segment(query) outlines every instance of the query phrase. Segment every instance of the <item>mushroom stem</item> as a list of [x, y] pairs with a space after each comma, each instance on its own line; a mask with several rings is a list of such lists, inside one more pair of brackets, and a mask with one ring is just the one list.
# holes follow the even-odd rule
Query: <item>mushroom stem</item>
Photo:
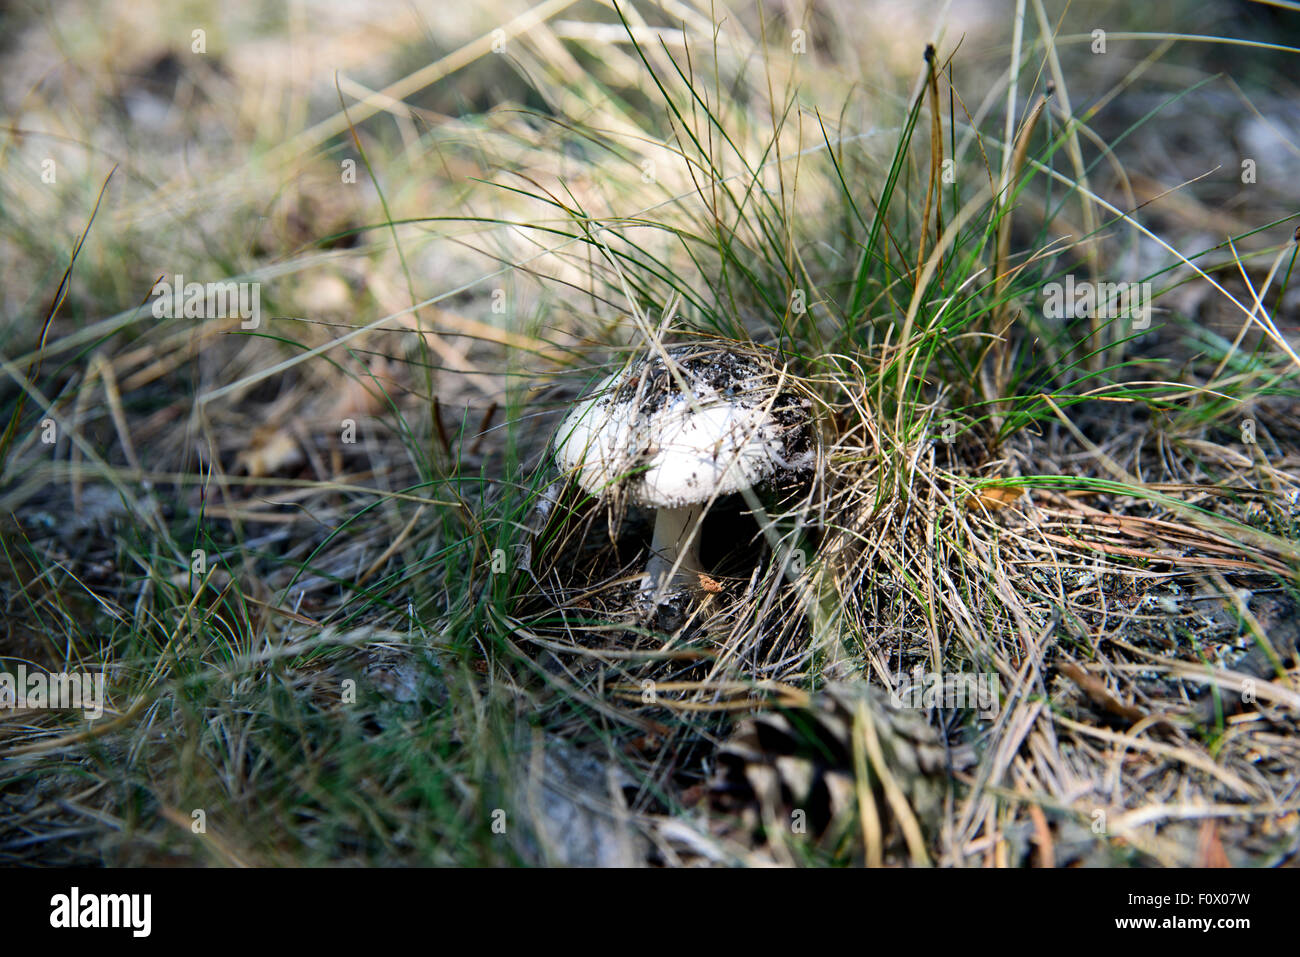
[[687, 539], [703, 509], [702, 505], [690, 505], [676, 508], [662, 508], [657, 510], [650, 558], [646, 569], [643, 592], [666, 592], [670, 584], [667, 580], [674, 564], [678, 564], [676, 580], [682, 580], [699, 569], [698, 547], [699, 535], [695, 534], [686, 550], [681, 548], [682, 543]]

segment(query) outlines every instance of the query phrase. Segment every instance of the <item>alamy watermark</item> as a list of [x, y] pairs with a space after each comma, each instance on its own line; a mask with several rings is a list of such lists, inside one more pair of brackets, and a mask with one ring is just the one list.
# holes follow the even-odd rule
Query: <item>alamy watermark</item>
[[1134, 330], [1144, 330], [1150, 327], [1152, 294], [1150, 282], [1108, 282], [1094, 283], [1087, 281], [1076, 282], [1072, 274], [1066, 274], [1064, 283], [1056, 282], [1047, 283], [1042, 288], [1044, 317], [1050, 319], [1094, 318], [1105, 319], [1130, 319]]
[[42, 671], [28, 671], [25, 665], [19, 665], [16, 673], [0, 672], [0, 710], [21, 708], [42, 709], [85, 710], [87, 720], [96, 720], [104, 715], [104, 673], [49, 673]]
[[917, 665], [910, 675], [900, 672], [895, 675], [890, 700], [893, 707], [925, 709], [975, 709], [984, 719], [997, 716], [1000, 705], [1000, 681], [997, 672], [953, 672], [947, 673], [927, 672]]
[[241, 327], [246, 330], [256, 329], [260, 324], [260, 282], [238, 282], [231, 280], [205, 283], [185, 282], [183, 274], [176, 274], [171, 281], [164, 277], [153, 288], [152, 315], [160, 319], [195, 318], [204, 319], [239, 318]]
[[78, 886], [72, 886], [69, 893], [53, 895], [50, 900], [51, 911], [49, 921], [51, 927], [59, 929], [98, 928], [116, 928], [129, 929], [136, 938], [149, 937], [151, 932], [152, 895], [147, 893], [83, 893]]

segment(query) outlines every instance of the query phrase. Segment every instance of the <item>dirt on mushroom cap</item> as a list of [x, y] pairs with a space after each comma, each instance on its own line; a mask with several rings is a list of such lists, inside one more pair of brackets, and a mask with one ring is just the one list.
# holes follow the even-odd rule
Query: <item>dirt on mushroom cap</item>
[[781, 373], [766, 356], [741, 346], [724, 348], [714, 343], [671, 346], [666, 352], [693, 395], [688, 398], [661, 354], [642, 355], [624, 370], [607, 378], [566, 418], [557, 435], [557, 454], [561, 467], [577, 471], [579, 483], [590, 492], [608, 492], [614, 486], [633, 501], [662, 507], [706, 501], [716, 493], [726, 494], [773, 478], [808, 470], [815, 459], [814, 436], [808, 411], [809, 401], [791, 390], [776, 391], [782, 383]]

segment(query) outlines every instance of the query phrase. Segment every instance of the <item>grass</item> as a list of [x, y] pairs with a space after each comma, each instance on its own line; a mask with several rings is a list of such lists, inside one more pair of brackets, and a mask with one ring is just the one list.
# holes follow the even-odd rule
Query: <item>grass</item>
[[[895, 36], [915, 74], [868, 68], [850, 25], [762, 18], [753, 10], [619, 3], [482, 11], [473, 35], [405, 49], [406, 77], [339, 75], [327, 93], [268, 79], [298, 120], [274, 136], [225, 66], [240, 61], [238, 23], [219, 24], [208, 59], [150, 60], [57, 114], [38, 83], [0, 146], [4, 254], [22, 279], [6, 293], [0, 456], [4, 665], [106, 673], [106, 718], [32, 709], [0, 712], [0, 856], [9, 862], [281, 864], [730, 863], [1012, 865], [1270, 865], [1294, 860], [1300, 830], [1294, 662], [1300, 485], [1293, 329], [1294, 209], [1269, 177], [1229, 193], [1239, 229], [1196, 191], [1224, 181], [1152, 172], [1142, 158], [1209, 90], [1235, 89], [1241, 113], [1277, 117], [1277, 101], [1206, 70], [1177, 18], [1135, 40], [1117, 7], [1106, 15], [1113, 56], [1089, 54], [1091, 24], [1031, 0], [977, 26]], [[715, 503], [706, 521], [714, 582], [670, 629], [645, 621], [628, 599], [650, 535], [647, 515], [596, 504], [555, 471], [547, 441], [569, 402], [632, 353], [698, 337], [740, 341], [769, 352], [813, 402], [822, 448], [814, 480]], [[154, 319], [147, 294], [159, 275], [260, 282], [264, 321]], [[1151, 283], [1151, 318], [1045, 315], [1046, 288], [1064, 280]], [[891, 703], [917, 674], [997, 678], [998, 708]], [[201, 131], [160, 123], [150, 150], [135, 145], [150, 103], [196, 102]], [[1250, 67], [1281, 83], [1295, 44], [1278, 43]], [[56, 142], [62, 187], [45, 191], [31, 172]], [[327, 50], [338, 25], [299, 26], [307, 51]], [[402, 41], [397, 27], [360, 33], [379, 55]], [[138, 105], [115, 121], [87, 108], [104, 100]], [[1215, 50], [1253, 41], [1248, 31], [1210, 38]], [[1212, 223], [1210, 240], [1178, 225], [1177, 216]], [[1126, 107], [1152, 89], [1158, 105]]]

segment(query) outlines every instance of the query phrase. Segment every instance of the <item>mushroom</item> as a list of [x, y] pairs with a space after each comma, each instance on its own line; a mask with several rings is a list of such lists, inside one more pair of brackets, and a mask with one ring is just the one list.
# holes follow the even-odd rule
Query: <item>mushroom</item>
[[641, 591], [661, 594], [700, 571], [698, 521], [712, 499], [809, 469], [816, 459], [807, 400], [778, 388], [782, 375], [764, 355], [746, 348], [701, 344], [669, 347], [666, 352], [674, 367], [670, 369], [660, 351], [640, 356], [621, 371], [606, 378], [568, 414], [557, 433], [556, 452], [560, 467], [575, 474], [580, 487], [601, 499], [624, 495], [627, 501], [656, 509], [651, 552]]

